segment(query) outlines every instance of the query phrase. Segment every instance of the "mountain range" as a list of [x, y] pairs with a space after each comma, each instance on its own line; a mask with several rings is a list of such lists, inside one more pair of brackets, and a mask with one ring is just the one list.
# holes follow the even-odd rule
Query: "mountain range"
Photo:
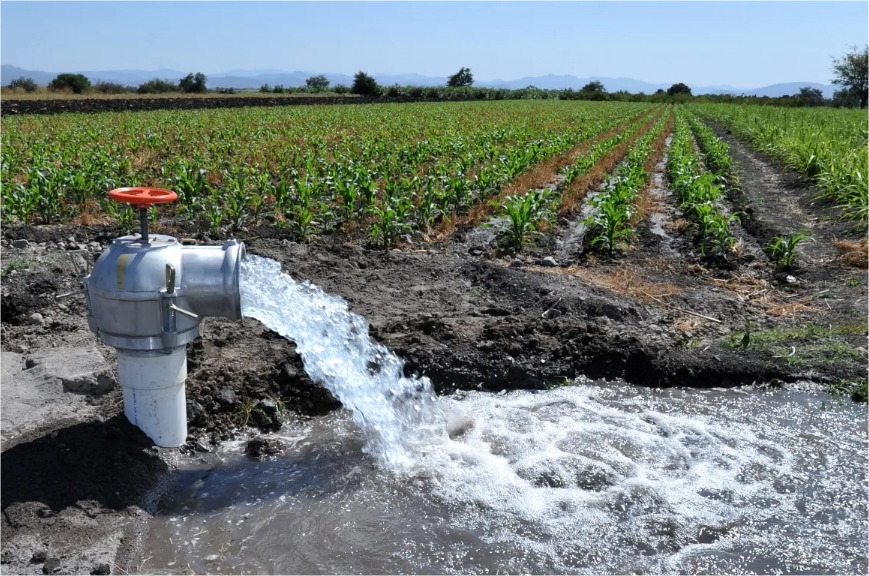
[[[609, 92], [624, 90], [633, 93], [643, 92], [649, 94], [659, 89], [667, 89], [673, 83], [652, 83], [630, 78], [592, 77], [581, 77], [549, 74], [548, 75], [507, 80], [499, 79], [475, 82], [474, 86], [517, 89], [532, 86], [543, 89], [579, 89], [592, 80], [601, 82]], [[265, 84], [289, 87], [304, 86], [306, 78], [319, 73], [304, 71], [266, 70], [231, 70], [207, 75], [209, 87], [216, 87], [240, 89], [256, 89]], [[764, 96], [774, 97], [795, 94], [804, 86], [820, 89], [826, 98], [832, 98], [835, 86], [809, 82], [790, 82], [749, 89], [740, 89], [728, 85], [704, 86], [689, 84], [694, 94], [724, 94]], [[151, 79], [159, 78], [175, 82], [187, 74], [177, 70], [160, 69], [156, 70], [131, 70], [75, 71], [88, 77], [92, 83], [99, 81], [136, 85]], [[407, 73], [403, 74], [372, 74], [380, 85], [392, 85], [441, 86], [446, 84], [447, 78]], [[39, 85], [47, 85], [58, 73], [24, 69], [4, 63], [0, 69], [0, 83], [6, 85], [12, 80], [23, 76], [31, 78]], [[324, 73], [332, 85], [343, 84], [348, 86], [352, 84], [352, 76], [339, 73]]]

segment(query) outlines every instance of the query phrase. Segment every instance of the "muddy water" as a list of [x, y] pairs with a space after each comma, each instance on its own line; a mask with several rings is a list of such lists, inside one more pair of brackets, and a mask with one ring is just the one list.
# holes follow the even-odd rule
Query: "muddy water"
[[413, 449], [411, 466], [387, 469], [363, 449], [363, 434], [344, 410], [282, 433], [287, 452], [262, 462], [245, 457], [241, 443], [224, 445], [216, 456], [222, 462], [208, 472], [199, 460], [183, 463], [186, 485], [151, 525], [143, 573], [363, 573], [633, 573], [660, 572], [867, 573], [867, 414], [865, 406], [835, 402], [808, 387], [781, 390], [739, 389], [647, 389], [626, 384], [579, 381], [575, 385], [544, 392], [470, 393], [437, 399], [447, 416], [447, 433]]

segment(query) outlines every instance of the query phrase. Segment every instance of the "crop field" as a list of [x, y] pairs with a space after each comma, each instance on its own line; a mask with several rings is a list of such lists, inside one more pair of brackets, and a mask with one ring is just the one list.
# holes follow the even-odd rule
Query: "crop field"
[[[2, 137], [2, 222], [94, 222], [106, 217], [130, 226], [133, 213], [106, 200], [106, 191], [118, 186], [147, 185], [176, 189], [180, 202], [167, 210], [214, 233], [225, 227], [272, 224], [300, 237], [363, 226], [372, 239], [389, 246], [403, 231], [427, 231], [475, 211], [478, 221], [482, 207], [523, 173], [586, 142], [595, 142], [563, 169], [565, 199], [520, 191], [501, 204], [514, 223], [513, 240], [520, 246], [535, 220], [545, 220], [544, 204], [560, 214], [577, 204], [568, 189], [575, 178], [590, 170], [628, 136], [657, 114], [656, 134], [664, 130], [663, 107], [645, 104], [544, 101], [437, 103], [275, 109], [210, 110], [4, 118]], [[714, 206], [720, 186], [712, 180], [728, 176], [728, 155], [705, 148], [717, 139], [701, 119], [714, 120], [816, 182], [824, 195], [839, 203], [845, 217], [865, 224], [867, 216], [867, 121], [859, 111], [795, 109], [708, 104], [679, 107], [668, 171], [679, 194], [709, 240], [722, 246], [731, 241]], [[588, 223], [599, 232], [595, 244], [613, 248], [618, 239], [632, 236], [630, 197], [636, 194], [642, 153], [636, 150], [613, 177], [614, 188], [596, 200], [596, 217]], [[695, 139], [706, 154], [706, 171], [700, 170], [693, 153]]]
[[389, 244], [402, 230], [428, 230], [434, 223], [463, 214], [492, 196], [521, 173], [604, 132], [635, 121], [653, 112], [648, 104], [521, 102], [324, 107], [272, 110], [169, 112], [91, 116], [31, 117], [3, 119], [3, 221], [52, 223], [105, 215], [130, 224], [132, 213], [106, 200], [107, 191], [118, 186], [141, 185], [168, 187], [180, 194], [171, 210], [216, 232], [223, 226], [273, 224], [303, 237], [364, 223], [373, 239]]

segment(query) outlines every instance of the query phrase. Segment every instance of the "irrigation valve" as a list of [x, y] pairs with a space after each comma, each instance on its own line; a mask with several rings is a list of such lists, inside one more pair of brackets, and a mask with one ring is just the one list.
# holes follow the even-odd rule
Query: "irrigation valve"
[[89, 327], [104, 343], [117, 349], [119, 379], [123, 391], [125, 415], [160, 447], [176, 447], [185, 443], [187, 435], [185, 383], [187, 372], [186, 345], [199, 335], [200, 321], [205, 317], [223, 317], [238, 321], [242, 318], [239, 285], [240, 262], [245, 258], [245, 245], [232, 239], [219, 246], [182, 246], [176, 238], [167, 235], [149, 234], [147, 212], [149, 205], [174, 201], [178, 197], [173, 191], [151, 188], [121, 188], [109, 192], [110, 199], [131, 204], [140, 211], [141, 232], [115, 239], [111, 245], [96, 261], [92, 271], [81, 279], [86, 302]]

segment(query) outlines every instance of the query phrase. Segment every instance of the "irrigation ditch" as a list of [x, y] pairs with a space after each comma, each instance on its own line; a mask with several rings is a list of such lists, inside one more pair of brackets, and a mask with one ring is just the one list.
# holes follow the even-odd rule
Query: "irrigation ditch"
[[[831, 208], [811, 203], [812, 188], [720, 131], [730, 145], [740, 177], [727, 188], [730, 207], [746, 215], [737, 234], [742, 248], [726, 259], [706, 259], [687, 230], [684, 212], [668, 189], [665, 167], [671, 123], [656, 140], [646, 165], [650, 177], [640, 196], [644, 209], [630, 248], [611, 256], [588, 249], [564, 250], [565, 238], [580, 222], [587, 190], [594, 189], [623, 160], [632, 143], [655, 125], [655, 116], [605, 156], [597, 170], [582, 178], [568, 208], [519, 252], [506, 250], [493, 223], [478, 216], [431, 243], [418, 234], [390, 250], [370, 249], [349, 237], [333, 235], [296, 243], [279, 229], [265, 226], [233, 234], [246, 243], [249, 253], [274, 258], [296, 279], [307, 280], [348, 301], [352, 310], [368, 319], [372, 336], [406, 361], [406, 371], [428, 375], [441, 395], [458, 391], [547, 390], [578, 377], [617, 379], [652, 387], [727, 387], [812, 380], [831, 386], [862, 380], [865, 395], [867, 291], [866, 270], [849, 264], [832, 245], [847, 232], [829, 219]], [[47, 569], [77, 573], [135, 572], [142, 563], [143, 518], [156, 510], [160, 481], [171, 468], [172, 453], [155, 449], [124, 419], [118, 387], [90, 383], [85, 399], [59, 418], [53, 416], [3, 439], [3, 568], [39, 574]], [[215, 319], [204, 322], [201, 335], [189, 348], [187, 392], [190, 435], [183, 454], [208, 456], [224, 441], [242, 437], [248, 428], [270, 433], [318, 419], [340, 406], [329, 392], [308, 378], [294, 345], [252, 319], [236, 323]], [[55, 294], [73, 290], [80, 266], [91, 266], [107, 243], [126, 232], [113, 225], [5, 226], [2, 232], [2, 339], [5, 386], [7, 366], [41, 367], [47, 349], [93, 350], [103, 363], [92, 370], [94, 383], [114, 379], [112, 349], [100, 345], [89, 331], [81, 298], [56, 301]], [[798, 264], [783, 271], [761, 248], [799, 225], [813, 228], [813, 242], [801, 248]], [[181, 222], [164, 222], [156, 229], [195, 244], [220, 240]], [[574, 157], [574, 149], [524, 184], [559, 187], [558, 170]], [[801, 199], [777, 210], [782, 189]], [[76, 385], [57, 376], [53, 381], [69, 394]], [[106, 106], [123, 106], [124, 101], [104, 100]], [[58, 461], [67, 472], [58, 476]]]

